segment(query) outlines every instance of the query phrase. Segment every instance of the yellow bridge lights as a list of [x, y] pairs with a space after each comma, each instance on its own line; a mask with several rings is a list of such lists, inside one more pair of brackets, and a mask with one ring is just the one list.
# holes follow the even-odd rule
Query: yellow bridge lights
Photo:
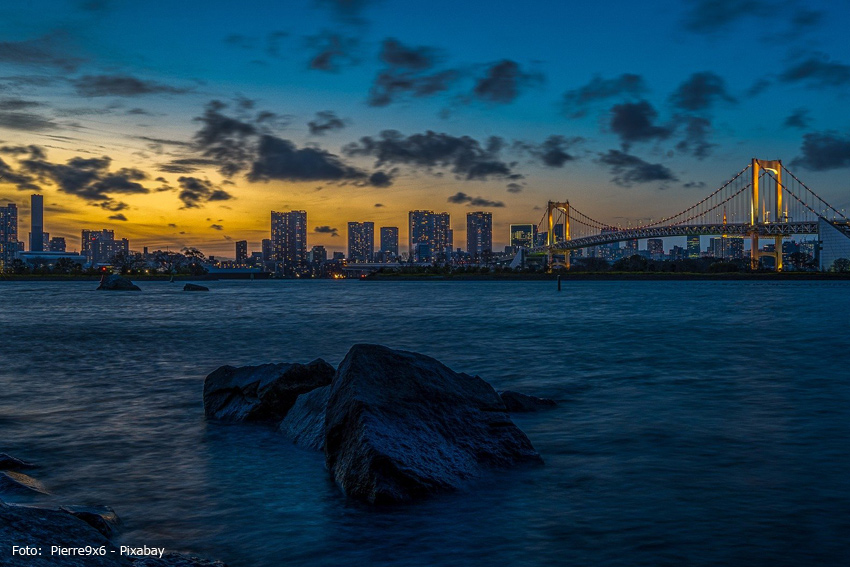
[[[547, 253], [548, 257], [547, 264], [547, 269], [551, 272], [553, 265], [553, 252], [552, 247], [555, 243], [554, 232], [554, 222], [553, 213], [558, 210], [564, 212], [564, 237], [565, 241], [570, 241], [570, 208], [569, 201], [560, 202], [548, 201], [547, 206], [548, 227], [547, 240]], [[565, 256], [564, 265], [568, 270], [570, 266], [570, 251], [565, 249]]]
[[783, 215], [783, 203], [782, 164], [781, 160], [762, 160], [753, 158], [751, 163], [752, 183], [751, 218], [751, 269], [758, 269], [760, 256], [774, 255], [776, 270], [782, 272], [782, 236], [778, 235], [774, 237], [775, 244], [773, 253], [762, 253], [759, 249], [759, 238], [756, 226], [767, 223], [767, 214], [760, 215], [759, 179], [761, 174], [761, 170], [766, 170], [772, 173], [776, 181], [775, 213], [774, 218], [776, 222], [781, 222]]

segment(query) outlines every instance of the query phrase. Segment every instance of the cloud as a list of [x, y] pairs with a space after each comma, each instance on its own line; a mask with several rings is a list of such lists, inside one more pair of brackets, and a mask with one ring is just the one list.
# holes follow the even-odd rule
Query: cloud
[[71, 80], [78, 95], [88, 97], [117, 96], [130, 97], [153, 94], [182, 94], [192, 91], [187, 88], [180, 88], [152, 81], [140, 79], [127, 75], [87, 75]]
[[693, 112], [710, 109], [719, 99], [731, 103], [737, 102], [728, 92], [723, 78], [712, 72], [699, 72], [693, 74], [677, 88], [671, 96], [671, 100], [674, 106], [680, 109]]
[[363, 23], [362, 18], [362, 13], [365, 8], [371, 4], [376, 3], [376, 0], [315, 0], [316, 4], [319, 6], [328, 8], [338, 18], [344, 22], [354, 24], [358, 24]]
[[284, 39], [291, 35], [287, 32], [283, 31], [276, 31], [269, 33], [266, 37], [266, 48], [265, 50], [268, 55], [275, 58], [280, 57], [280, 45]]
[[220, 166], [219, 162], [215, 160], [206, 158], [178, 158], [164, 164], [160, 164], [157, 168], [160, 172], [180, 174], [192, 173], [202, 168]]
[[110, 220], [122, 221], [126, 221], [128, 220], [126, 216], [121, 213], [117, 213], [119, 214], [112, 215], [107, 218]]
[[476, 140], [467, 136], [457, 137], [443, 133], [437, 133], [429, 130], [424, 133], [405, 136], [396, 130], [385, 130], [377, 137], [361, 137], [359, 141], [345, 146], [342, 151], [349, 156], [371, 156], [376, 158], [376, 168], [387, 164], [396, 165], [405, 165], [430, 171], [439, 168], [447, 168], [459, 178], [483, 180], [493, 178], [519, 179], [523, 177], [513, 171], [511, 165], [501, 160], [493, 147], [484, 147]]
[[38, 132], [58, 129], [59, 125], [50, 119], [35, 113], [19, 112], [4, 112], [0, 111], [0, 127], [10, 129], [31, 132]]
[[839, 62], [831, 61], [824, 55], [818, 54], [789, 67], [780, 75], [780, 79], [790, 83], [801, 82], [807, 83], [812, 87], [840, 87], [850, 83], [850, 66]]
[[273, 180], [300, 181], [363, 181], [369, 176], [363, 171], [346, 164], [337, 156], [319, 148], [309, 147], [297, 148], [293, 142], [270, 135], [262, 135], [260, 139], [256, 158], [247, 177], [252, 182]]
[[251, 50], [256, 46], [257, 38], [255, 37], [249, 36], [242, 34], [234, 33], [225, 37], [223, 41], [227, 46], [246, 50]]
[[610, 172], [614, 175], [613, 182], [621, 186], [628, 187], [636, 183], [645, 183], [657, 181], [674, 181], [678, 180], [671, 170], [661, 164], [655, 164], [649, 163], [636, 156], [628, 154], [618, 150], [610, 150], [604, 154], [599, 154], [598, 162], [609, 167]]
[[816, 171], [822, 171], [850, 167], [850, 137], [846, 137], [836, 132], [830, 131], [819, 133], [809, 133], [804, 135], [801, 149], [802, 155], [793, 161], [792, 165]]
[[113, 200], [108, 200], [103, 202], [96, 205], [104, 209], [109, 211], [116, 212], [128, 209], [129, 205], [123, 202], [117, 202]]
[[8, 63], [22, 65], [55, 67], [67, 72], [73, 72], [84, 59], [68, 56], [67, 34], [60, 32], [54, 32], [35, 39], [16, 42], [4, 41], [0, 42], [0, 63]]
[[251, 160], [253, 152], [248, 140], [258, 133], [258, 126], [235, 118], [224, 115], [221, 111], [228, 105], [214, 100], [207, 104], [203, 116], [194, 119], [202, 124], [201, 128], [196, 132], [193, 139], [196, 145], [201, 151], [203, 156], [212, 160], [219, 164], [219, 171], [224, 175], [229, 177], [244, 169]]
[[728, 28], [736, 22], [744, 18], [752, 16], [759, 16], [772, 12], [770, 6], [759, 0], [691, 0], [689, 8], [684, 19], [684, 25], [687, 30], [697, 33], [706, 34], [714, 33]]
[[375, 203], [374, 206], [376, 208], [380, 208], [385, 206], [381, 203]]
[[810, 27], [815, 27], [819, 25], [823, 19], [824, 13], [820, 11], [810, 9], [803, 7], [795, 13], [792, 19], [792, 26], [796, 29]]
[[510, 193], [521, 193], [524, 188], [522, 184], [512, 182], [512, 183], [507, 184], [507, 191]]
[[570, 118], [578, 118], [585, 115], [589, 106], [598, 101], [620, 96], [637, 97], [645, 93], [648, 89], [643, 78], [639, 75], [627, 73], [611, 79], [604, 79], [598, 76], [594, 77], [589, 83], [577, 89], [566, 92], [563, 96], [564, 111]]
[[340, 118], [332, 111], [321, 111], [316, 113], [316, 118], [308, 123], [309, 132], [313, 135], [323, 135], [330, 131], [342, 129], [345, 127], [345, 121]]
[[189, 176], [182, 176], [177, 179], [180, 186], [180, 190], [178, 197], [183, 203], [183, 208], [201, 208], [205, 202], [209, 202], [229, 200], [234, 197], [222, 189], [215, 186], [208, 180]]
[[377, 171], [370, 175], [369, 180], [369, 185], [376, 187], [387, 187], [391, 186], [393, 182], [393, 178], [395, 170], [389, 172]]
[[448, 69], [431, 73], [437, 62], [439, 55], [436, 49], [425, 46], [412, 47], [404, 45], [396, 39], [388, 38], [383, 41], [379, 58], [387, 66], [376, 77], [370, 90], [368, 105], [377, 107], [386, 106], [408, 96], [418, 98], [430, 96], [447, 90], [461, 75], [457, 70]]
[[625, 103], [616, 105], [612, 108], [610, 126], [611, 130], [620, 137], [624, 147], [629, 147], [631, 143], [666, 139], [673, 133], [672, 128], [653, 124], [659, 114], [648, 101], [644, 100], [636, 103]]
[[329, 234], [333, 237], [338, 237], [338, 229], [336, 228], [325, 225], [326, 226], [318, 226], [314, 228], [314, 234]]
[[784, 125], [787, 127], [802, 129], [806, 128], [810, 125], [811, 121], [808, 110], [804, 108], [796, 108], [784, 121]]
[[211, 224], [210, 227], [211, 228], [215, 230], [221, 231], [223, 230], [223, 226], [219, 224]]
[[325, 31], [317, 35], [308, 37], [306, 41], [308, 48], [314, 51], [308, 65], [309, 69], [330, 72], [338, 72], [345, 64], [353, 64], [357, 63], [356, 51], [359, 45], [359, 39], [334, 33]]
[[21, 172], [17, 172], [0, 157], [0, 184], [14, 184], [18, 190], [25, 191], [40, 191], [40, 187], [34, 183], [35, 179], [31, 176]]
[[447, 202], [458, 204], [467, 204], [468, 206], [501, 208], [506, 205], [500, 201], [494, 201], [480, 197], [473, 197], [462, 192], [457, 192], [457, 193], [447, 198]]
[[579, 137], [569, 138], [559, 135], [551, 135], [543, 142], [539, 144], [535, 144], [526, 142], [514, 142], [514, 148], [525, 151], [539, 159], [542, 164], [548, 167], [558, 168], [562, 167], [566, 162], [576, 160], [575, 156], [569, 154], [566, 150], [583, 140]]
[[164, 145], [171, 145], [183, 147], [191, 146], [190, 142], [161, 138], [145, 136], [133, 136], [134, 139], [150, 142], [155, 144]]
[[36, 107], [43, 106], [41, 102], [19, 99], [2, 99], [0, 102], [0, 111], [16, 111]]
[[531, 84], [543, 82], [543, 75], [539, 73], [526, 73], [521, 70], [519, 64], [511, 60], [506, 59], [491, 65], [485, 76], [478, 79], [473, 90], [473, 97], [486, 102], [497, 104], [505, 104], [513, 102], [519, 95], [522, 88]]
[[713, 147], [717, 145], [708, 142], [708, 136], [711, 130], [711, 123], [706, 117], [687, 116], [682, 118], [685, 122], [685, 130], [684, 139], [677, 144], [676, 148], [680, 151], [688, 153], [701, 160], [709, 156]]

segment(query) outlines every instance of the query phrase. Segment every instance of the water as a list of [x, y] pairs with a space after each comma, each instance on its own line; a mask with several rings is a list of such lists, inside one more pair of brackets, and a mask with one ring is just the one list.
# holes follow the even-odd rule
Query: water
[[[211, 293], [182, 293], [180, 284], [142, 282], [143, 293], [92, 293], [96, 283], [0, 282], [0, 450], [41, 463], [35, 473], [62, 503], [112, 505], [126, 522], [122, 542], [170, 547], [228, 561], [231, 566], [337, 565], [844, 565], [850, 553], [850, 375], [848, 368], [850, 282], [566, 282], [559, 294], [553, 282], [453, 282], [259, 281], [210, 283]], [[467, 490], [409, 506], [375, 509], [347, 500], [326, 475], [321, 454], [299, 449], [266, 427], [210, 425], [203, 420], [202, 378], [219, 365], [310, 360], [319, 356], [336, 365], [355, 342], [375, 342], [432, 355], [458, 371], [479, 374], [499, 389], [514, 389], [561, 400], [554, 411], [514, 417], [546, 460], [545, 467], [495, 473]]]

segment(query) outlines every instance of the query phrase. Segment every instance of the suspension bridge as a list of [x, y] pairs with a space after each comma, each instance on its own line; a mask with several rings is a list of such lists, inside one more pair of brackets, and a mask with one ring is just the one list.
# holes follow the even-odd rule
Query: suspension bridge
[[[818, 234], [820, 222], [827, 222], [850, 236], [850, 222], [844, 213], [825, 201], [784, 166], [780, 160], [755, 159], [728, 181], [700, 201], [677, 213], [649, 223], [625, 228], [596, 220], [572, 206], [569, 201], [548, 202], [547, 209], [538, 225], [538, 231], [547, 230], [547, 244], [529, 249], [528, 253], [547, 253], [550, 270], [554, 265], [554, 255], [564, 253], [564, 267], [569, 267], [571, 250], [639, 239], [689, 236], [718, 235], [749, 238], [751, 246], [751, 267], [756, 270], [762, 257], [771, 256], [778, 271], [782, 270], [782, 239], [794, 235]], [[772, 251], [763, 251], [758, 244], [763, 239], [771, 239], [775, 244]], [[556, 227], [564, 227], [561, 235], [556, 234]]]

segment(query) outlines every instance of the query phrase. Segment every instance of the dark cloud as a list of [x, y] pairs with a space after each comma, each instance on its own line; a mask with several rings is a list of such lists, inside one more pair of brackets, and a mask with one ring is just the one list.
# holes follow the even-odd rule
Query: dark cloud
[[314, 234], [329, 234], [333, 237], [338, 237], [338, 229], [336, 228], [325, 225], [326, 226], [318, 226], [314, 228]]
[[112, 201], [111, 194], [141, 194], [150, 193], [148, 189], [138, 182], [148, 179], [147, 173], [135, 168], [122, 168], [113, 172], [109, 171], [112, 159], [107, 156], [97, 158], [73, 157], [64, 164], [52, 163], [42, 156], [31, 156], [19, 162], [22, 170], [44, 182], [54, 183], [60, 191], [91, 201]]
[[344, 22], [354, 24], [362, 23], [362, 13], [367, 6], [376, 3], [376, 0], [315, 0], [315, 3], [319, 6], [327, 8], [332, 12], [332, 14]]
[[206, 106], [204, 114], [194, 120], [203, 125], [194, 135], [194, 141], [204, 157], [214, 160], [219, 166], [219, 171], [224, 175], [229, 177], [244, 169], [253, 157], [253, 151], [249, 142], [251, 137], [255, 136], [258, 132], [258, 127], [254, 124], [224, 115], [221, 111], [227, 106], [219, 101], [212, 101]]
[[80, 2], [80, 8], [85, 11], [92, 12], [96, 12], [103, 13], [109, 10], [111, 2], [108, 0], [87, 0]]
[[518, 63], [510, 60], [503, 60], [491, 65], [485, 75], [477, 80], [473, 90], [473, 96], [479, 100], [491, 103], [504, 104], [511, 103], [517, 98], [524, 87], [544, 81], [541, 73], [527, 73], [522, 71]]
[[216, 167], [220, 165], [216, 160], [204, 158], [179, 158], [164, 164], [160, 164], [157, 168], [159, 172], [182, 174], [192, 173], [206, 167]]
[[545, 141], [539, 144], [535, 144], [526, 142], [514, 142], [514, 148], [528, 153], [540, 160], [543, 165], [550, 167], [560, 168], [567, 162], [577, 159], [574, 155], [569, 154], [567, 151], [571, 146], [582, 141], [579, 137], [569, 138], [559, 135], [553, 135], [548, 137]]
[[17, 172], [0, 157], [0, 183], [9, 184], [14, 184], [18, 190], [25, 191], [40, 191], [40, 187], [35, 184], [35, 179], [31, 176], [25, 173]]
[[588, 106], [598, 101], [620, 96], [639, 97], [648, 90], [644, 80], [640, 75], [626, 73], [611, 79], [604, 79], [598, 76], [594, 77], [590, 82], [578, 89], [566, 92], [563, 96], [564, 112], [570, 117], [577, 118], [586, 115]]
[[161, 138], [145, 136], [133, 136], [133, 138], [140, 140], [162, 145], [169, 145], [185, 147], [192, 145], [188, 142], [177, 140]]
[[342, 129], [346, 126], [345, 121], [337, 116], [333, 111], [321, 111], [316, 113], [316, 118], [308, 123], [309, 132], [313, 135], [322, 135], [330, 131]]
[[129, 205], [123, 202], [110, 200], [99, 203], [95, 205], [109, 211], [116, 212], [128, 209]]
[[816, 171], [822, 171], [850, 167], [850, 137], [846, 137], [836, 132], [825, 132], [821, 133], [811, 133], [804, 135], [801, 149], [802, 155], [794, 160], [792, 165], [801, 167]]
[[697, 182], [691, 181], [693, 182], [688, 182], [681, 185], [685, 188], [703, 188], [706, 186], [705, 182], [701, 181]]
[[288, 32], [282, 31], [276, 31], [269, 33], [266, 37], [266, 48], [265, 50], [268, 55], [275, 58], [280, 57], [280, 46], [283, 40], [290, 35]]
[[43, 148], [35, 145], [21, 145], [17, 146], [4, 146], [0, 147], [0, 153], [16, 156], [28, 155], [35, 159], [36, 158], [44, 158], [46, 155]]
[[2, 99], [0, 102], [0, 111], [17, 111], [42, 106], [44, 105], [40, 102], [20, 99]]
[[815, 27], [819, 25], [823, 19], [824, 13], [816, 10], [812, 10], [804, 7], [798, 10], [794, 15], [792, 19], [792, 26], [796, 29], [810, 27]]
[[325, 31], [319, 35], [307, 37], [307, 47], [314, 52], [308, 64], [309, 69], [329, 72], [337, 72], [345, 65], [357, 63], [356, 51], [359, 45], [359, 39]]
[[223, 230], [223, 226], [218, 224], [211, 224], [210, 227], [211, 228], [218, 231], [222, 231]]
[[513, 182], [508, 184], [507, 185], [507, 191], [510, 193], [521, 193], [524, 188], [524, 186], [518, 183]]
[[152, 115], [152, 113], [148, 111], [141, 108], [133, 108], [126, 111], [126, 114], [131, 115]]
[[791, 114], [785, 118], [784, 123], [785, 126], [794, 128], [805, 129], [810, 125], [811, 121], [808, 110], [804, 108], [798, 108], [793, 110]]
[[680, 151], [688, 153], [701, 160], [709, 156], [711, 152], [712, 148], [716, 146], [708, 141], [708, 137], [711, 131], [711, 123], [706, 117], [690, 116], [681, 118], [685, 123], [685, 127], [684, 138], [677, 144], [676, 148]]
[[256, 45], [257, 41], [256, 37], [249, 36], [242, 34], [235, 33], [229, 35], [224, 38], [224, 43], [231, 47], [248, 50], [253, 49]]
[[764, 78], [759, 78], [748, 88], [746, 92], [748, 97], [753, 97], [758, 95], [765, 91], [771, 84], [771, 80]]
[[850, 66], [839, 62], [831, 61], [824, 55], [816, 55], [789, 67], [780, 75], [780, 79], [789, 82], [804, 82], [813, 87], [837, 87], [847, 85], [850, 81]]
[[193, 177], [183, 176], [178, 178], [178, 182], [180, 186], [180, 191], [178, 197], [183, 203], [183, 208], [198, 208], [202, 207], [204, 203], [208, 202], [228, 200], [234, 198], [229, 193], [215, 186], [209, 180]]
[[128, 220], [126, 216], [121, 213], [117, 213], [119, 214], [112, 215], [108, 217], [109, 220], [122, 221], [126, 221]]
[[408, 96], [418, 98], [430, 96], [447, 90], [461, 75], [457, 70], [449, 69], [432, 72], [440, 55], [435, 48], [423, 46], [414, 47], [406, 46], [392, 38], [387, 38], [382, 44], [380, 59], [387, 66], [377, 76], [371, 88], [368, 101], [369, 106], [386, 106]]
[[347, 156], [370, 156], [376, 158], [376, 168], [386, 164], [397, 165], [406, 165], [431, 171], [436, 168], [447, 168], [459, 178], [483, 180], [494, 177], [498, 178], [517, 179], [523, 177], [513, 171], [511, 165], [501, 160], [497, 153], [483, 146], [476, 140], [468, 136], [458, 137], [432, 131], [406, 136], [395, 130], [385, 130], [377, 137], [362, 137], [358, 142], [347, 145], [343, 150]]
[[363, 171], [346, 164], [337, 156], [319, 148], [311, 147], [297, 148], [293, 142], [270, 135], [262, 135], [260, 139], [256, 158], [248, 175], [248, 179], [253, 182], [274, 180], [297, 181], [333, 181], [337, 182], [354, 181], [366, 182], [368, 175]]
[[447, 202], [458, 204], [467, 204], [468, 206], [483, 207], [491, 207], [498, 208], [506, 206], [503, 202], [490, 200], [480, 197], [473, 197], [462, 192], [457, 192], [457, 193], [447, 198]]
[[390, 187], [393, 183], [393, 171], [389, 172], [377, 171], [370, 175], [369, 180], [369, 185], [376, 187]]
[[4, 41], [0, 42], [0, 63], [9, 63], [22, 65], [55, 67], [68, 72], [74, 71], [83, 60], [79, 58], [68, 56], [67, 34], [56, 32], [35, 39], [17, 42]]
[[615, 177], [611, 180], [616, 184], [627, 187], [637, 183], [677, 181], [676, 177], [670, 169], [663, 165], [649, 163], [636, 156], [628, 154], [618, 150], [610, 150], [604, 154], [599, 154], [598, 162], [608, 167], [610, 171]]
[[145, 80], [127, 75], [87, 75], [71, 80], [72, 84], [79, 95], [88, 97], [117, 96], [129, 97], [153, 94], [183, 94], [191, 91], [191, 89], [175, 87], [153, 81]]
[[761, 16], [772, 11], [770, 6], [759, 0], [691, 0], [684, 21], [685, 28], [695, 33], [710, 34], [727, 28], [741, 19], [752, 16]]
[[693, 74], [677, 88], [671, 96], [671, 100], [674, 106], [680, 109], [693, 112], [706, 110], [712, 107], [714, 103], [721, 100], [732, 103], [737, 102], [728, 92], [723, 78], [712, 72], [699, 72]]
[[636, 103], [625, 103], [616, 105], [612, 108], [610, 126], [611, 130], [620, 137], [624, 147], [629, 147], [631, 143], [667, 139], [672, 133], [672, 128], [653, 124], [659, 115], [649, 102], [644, 100]]
[[36, 132], [59, 129], [59, 125], [50, 119], [35, 113], [21, 112], [0, 112], [0, 127], [9, 129]]
[[380, 208], [385, 206], [381, 203], [375, 203], [374, 206], [376, 208]]

